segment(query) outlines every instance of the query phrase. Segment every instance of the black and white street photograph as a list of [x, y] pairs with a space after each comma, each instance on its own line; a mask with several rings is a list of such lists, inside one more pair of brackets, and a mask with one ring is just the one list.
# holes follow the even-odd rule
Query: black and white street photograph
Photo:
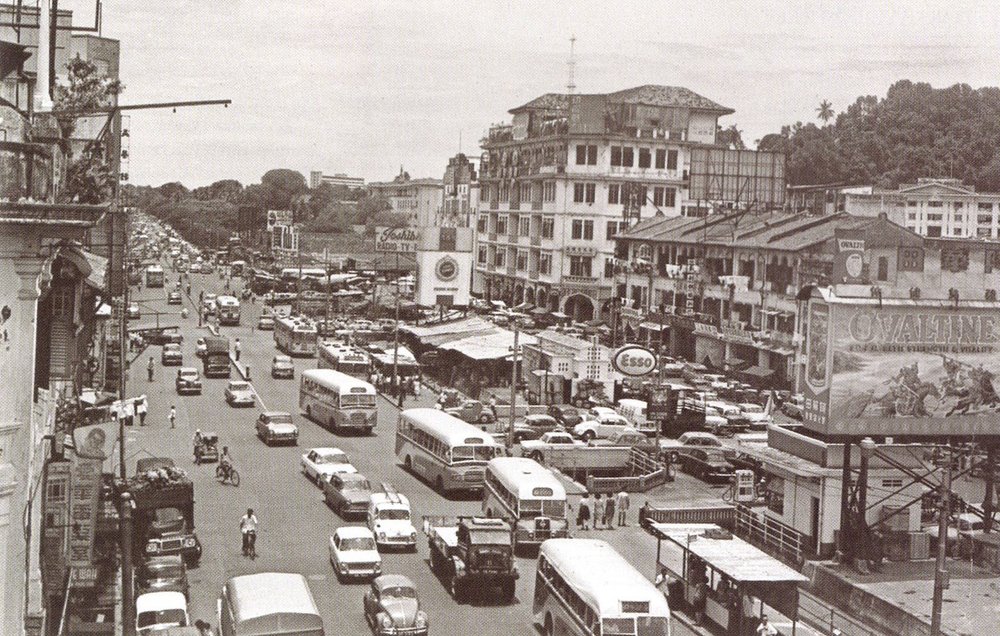
[[0, 0], [0, 636], [997, 636], [1000, 622], [1000, 8], [987, 0], [862, 2], [746, 0], [580, 2], [412, 0]]

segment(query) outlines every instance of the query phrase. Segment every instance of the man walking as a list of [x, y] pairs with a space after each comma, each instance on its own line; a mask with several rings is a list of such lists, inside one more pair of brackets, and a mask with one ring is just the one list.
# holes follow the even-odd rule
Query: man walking
[[169, 418], [172, 430], [175, 427], [176, 413], [176, 409], [173, 404], [170, 409]]
[[618, 523], [619, 527], [627, 526], [627, 514], [630, 504], [630, 499], [628, 493], [624, 490], [623, 490], [617, 494]]
[[609, 493], [605, 505], [605, 522], [608, 529], [614, 529], [615, 515], [616, 505], [615, 496], [613, 493]]
[[606, 511], [605, 504], [601, 499], [601, 493], [596, 493], [594, 498], [593, 509], [593, 529], [597, 530], [606, 523], [605, 517]]
[[135, 410], [139, 417], [140, 421], [140, 426], [144, 426], [145, 424], [146, 415], [148, 410], [148, 406], [147, 402], [145, 398], [141, 398], [136, 402], [135, 406]]
[[577, 527], [585, 530], [589, 530], [590, 506], [589, 494], [585, 492], [579, 503], [577, 519]]
[[148, 363], [147, 367], [148, 375], [148, 382], [152, 382], [154, 378], [154, 361], [153, 357], [150, 357]]
[[241, 346], [239, 338], [235, 338], [234, 346], [235, 360], [238, 361], [240, 360], [241, 350]]

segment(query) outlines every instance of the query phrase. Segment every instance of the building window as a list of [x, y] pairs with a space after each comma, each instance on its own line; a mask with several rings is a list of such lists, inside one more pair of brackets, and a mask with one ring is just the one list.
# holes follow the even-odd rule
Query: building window
[[610, 165], [618, 167], [622, 165], [622, 147], [618, 146], [611, 146], [611, 152]]
[[609, 241], [616, 235], [621, 232], [625, 229], [626, 225], [624, 221], [616, 221], [612, 220], [607, 222], [606, 232], [606, 237]]
[[964, 218], [962, 214], [954, 214], [953, 217], [953, 222], [958, 223], [959, 223], [963, 222]]
[[548, 181], [544, 182], [543, 189], [543, 202], [554, 202], [556, 197], [556, 185], [554, 181]]
[[585, 145], [581, 144], [576, 146], [576, 165], [596, 165], [597, 161], [597, 145]]
[[488, 224], [488, 219], [486, 215], [480, 215], [477, 220], [477, 232], [482, 233], [486, 233]]
[[651, 154], [650, 149], [646, 148], [640, 148], [638, 152], [638, 168], [649, 168], [651, 164]]
[[499, 215], [497, 218], [496, 233], [501, 235], [507, 233], [508, 221], [508, 217], [505, 215]]
[[554, 219], [551, 217], [546, 217], [542, 219], [542, 225], [541, 232], [542, 238], [547, 239], [552, 239], [554, 236]]
[[963, 209], [964, 205], [962, 202], [954, 202], [953, 205], [954, 209], [957, 210]]
[[587, 145], [587, 165], [597, 165], [597, 155], [598, 153], [596, 145]]
[[608, 204], [618, 204], [620, 197], [620, 189], [621, 189], [619, 184], [608, 184]]
[[942, 230], [941, 226], [932, 226], [928, 225], [926, 229], [926, 236], [932, 238], [942, 237]]
[[663, 187], [653, 187], [653, 204], [656, 206], [663, 206]]
[[525, 237], [529, 236], [530, 230], [530, 217], [522, 216], [519, 220], [519, 235]]
[[593, 221], [591, 220], [573, 219], [571, 227], [571, 239], [593, 240]]
[[981, 214], [977, 216], [977, 222], [980, 224], [991, 225], [993, 220], [992, 215], [985, 215]]
[[1000, 271], [1000, 250], [986, 250], [984, 254], [984, 273], [991, 273], [994, 271]]
[[944, 204], [940, 201], [928, 201], [927, 203], [927, 207], [936, 208], [941, 208]]
[[678, 162], [678, 150], [668, 150], [667, 157], [667, 169], [672, 170], [676, 170]]
[[991, 203], [979, 203], [977, 208], [981, 211], [992, 211], [993, 209], [993, 204]]
[[477, 260], [478, 263], [484, 265], [487, 263], [487, 246], [479, 246]]
[[574, 183], [574, 197], [573, 199], [575, 203], [582, 203], [584, 200], [585, 192], [584, 183]]
[[503, 182], [499, 187], [499, 199], [501, 202], [505, 202], [509, 201], [510, 188], [509, 183]]
[[631, 147], [622, 147], [622, 167], [632, 167], [634, 164], [634, 149]]
[[655, 152], [655, 169], [664, 169], [665, 165], [666, 155], [666, 149], [657, 149]]
[[900, 248], [899, 252], [898, 265], [899, 271], [922, 272], [924, 268], [924, 251], [920, 248]]
[[927, 213], [927, 222], [939, 222], [943, 220], [942, 214], [938, 213]]
[[676, 189], [674, 188], [668, 187], [664, 189], [664, 207], [675, 207], [676, 203]]
[[528, 255], [527, 250], [517, 250], [516, 259], [516, 270], [522, 271], [527, 269]]
[[912, 200], [908, 200], [910, 201], [907, 201], [907, 205], [910, 207], [917, 207], [917, 201]]
[[544, 253], [540, 254], [539, 261], [539, 273], [547, 275], [551, 274], [551, 270], [552, 258], [551, 254]]
[[531, 182], [527, 182], [520, 185], [520, 201], [525, 202], [529, 202], [531, 199]]
[[596, 198], [596, 183], [586, 183], [585, 186], [585, 203], [594, 203]]
[[609, 279], [614, 277], [614, 262], [611, 258], [607, 258], [604, 263], [604, 278], [609, 278]]
[[570, 276], [591, 277], [592, 257], [582, 256], [570, 256]]
[[955, 247], [944, 247], [941, 251], [941, 269], [950, 272], [958, 272], [967, 271], [969, 263], [969, 254], [968, 249]]
[[888, 280], [888, 257], [878, 257], [877, 266], [877, 280], [883, 282]]
[[504, 267], [506, 264], [506, 249], [498, 249], [495, 255], [495, 263], [494, 263], [496, 267]]
[[992, 229], [989, 227], [978, 227], [976, 231], [976, 236], [979, 238], [991, 238], [992, 234]]
[[765, 495], [766, 505], [769, 510], [779, 515], [783, 515], [784, 507], [784, 479], [777, 476], [773, 476], [767, 481]]

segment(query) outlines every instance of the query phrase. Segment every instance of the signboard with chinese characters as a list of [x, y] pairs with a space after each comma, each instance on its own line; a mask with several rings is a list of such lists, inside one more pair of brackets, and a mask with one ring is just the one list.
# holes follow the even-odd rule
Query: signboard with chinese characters
[[381, 253], [416, 253], [419, 238], [419, 232], [414, 228], [406, 227], [400, 228], [380, 227], [376, 227], [375, 240], [375, 251]]
[[899, 436], [1000, 435], [996, 422], [1000, 403], [997, 384], [1000, 366], [1000, 305], [952, 306], [944, 302], [882, 301], [828, 297], [819, 292], [810, 301], [807, 318], [804, 426], [819, 433], [842, 436], [886, 435]]

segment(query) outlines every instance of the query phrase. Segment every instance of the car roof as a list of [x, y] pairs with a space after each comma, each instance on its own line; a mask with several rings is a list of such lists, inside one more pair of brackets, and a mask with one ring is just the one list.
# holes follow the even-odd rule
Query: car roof
[[374, 538], [373, 534], [367, 527], [361, 526], [339, 526], [334, 533], [342, 538]]
[[346, 454], [341, 449], [334, 447], [315, 447], [307, 450], [307, 454], [314, 451], [321, 455], [338, 454]]
[[183, 558], [179, 555], [167, 555], [165, 556], [150, 557], [146, 560], [144, 566], [149, 567], [170, 566], [183, 565]]
[[280, 416], [291, 416], [290, 412], [278, 411], [263, 411], [260, 415], [270, 418]]
[[382, 590], [388, 587], [408, 587], [415, 590], [416, 588], [412, 580], [405, 576], [400, 574], [386, 574], [378, 577], [373, 580], [373, 583], [377, 589]]
[[231, 387], [235, 386], [236, 385], [243, 385], [247, 387], [249, 387], [249, 383], [243, 380], [232, 380], [227, 384]]
[[179, 374], [180, 373], [187, 373], [191, 372], [198, 373], [198, 369], [195, 367], [182, 367], [178, 369]]

